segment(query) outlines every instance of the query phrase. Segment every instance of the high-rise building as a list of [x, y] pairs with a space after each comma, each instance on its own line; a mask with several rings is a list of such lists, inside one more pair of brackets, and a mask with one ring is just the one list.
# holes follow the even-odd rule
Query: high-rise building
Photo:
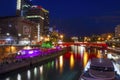
[[[44, 36], [48, 36], [47, 35], [49, 32], [49, 11], [46, 10], [40, 6], [31, 6], [31, 8], [29, 8], [27, 13], [26, 14], [26, 18], [30, 20], [31, 21], [33, 21], [40, 25], [40, 35]], [[36, 32], [38, 31], [35, 31], [35, 33]], [[37, 28], [35, 29], [37, 30]], [[37, 34], [38, 33], [36, 33], [36, 34]]]
[[31, 0], [17, 0], [16, 7], [16, 15], [19, 16], [25, 16], [25, 14], [27, 11], [31, 6], [32, 5]]
[[33, 0], [17, 0], [16, 15], [20, 17], [23, 17], [24, 19], [28, 19], [29, 21], [34, 22], [39, 25], [39, 27], [37, 26], [33, 28], [35, 28], [33, 32], [35, 32], [33, 34], [37, 36], [38, 39], [40, 36], [47, 36], [49, 33], [49, 11], [48, 11], [40, 6], [33, 6], [31, 1]]
[[[16, 10], [17, 8], [16, 13], [16, 15], [19, 16], [23, 16], [25, 18], [29, 19], [29, 20], [34, 22], [40, 25], [40, 30], [39, 31], [41, 32], [39, 32], [41, 36], [47, 36], [49, 32], [49, 11], [48, 11], [40, 6], [33, 6], [31, 0], [17, 0], [17, 5]], [[35, 31], [34, 31], [37, 36], [38, 31], [37, 26]]]
[[120, 37], [120, 25], [117, 25], [115, 28], [115, 37]]

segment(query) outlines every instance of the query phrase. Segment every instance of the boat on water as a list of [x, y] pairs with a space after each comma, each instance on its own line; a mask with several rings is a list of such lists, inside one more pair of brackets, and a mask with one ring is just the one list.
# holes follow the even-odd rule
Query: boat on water
[[88, 70], [84, 71], [80, 77], [80, 79], [78, 80], [115, 80], [115, 75], [114, 68], [113, 64], [110, 59], [104, 58], [93, 58], [90, 62], [90, 66], [89, 64], [90, 68], [89, 66]]

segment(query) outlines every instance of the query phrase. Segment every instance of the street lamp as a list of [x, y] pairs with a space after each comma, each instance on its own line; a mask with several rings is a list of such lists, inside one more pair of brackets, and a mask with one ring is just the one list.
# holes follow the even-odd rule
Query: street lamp
[[107, 40], [110, 40], [112, 36], [110, 35], [108, 35], [107, 38]]
[[20, 37], [21, 35], [19, 32], [18, 36]]
[[11, 33], [6, 33], [7, 36], [11, 35], [9, 34]]
[[60, 35], [60, 37], [62, 40], [64, 36], [62, 35]]

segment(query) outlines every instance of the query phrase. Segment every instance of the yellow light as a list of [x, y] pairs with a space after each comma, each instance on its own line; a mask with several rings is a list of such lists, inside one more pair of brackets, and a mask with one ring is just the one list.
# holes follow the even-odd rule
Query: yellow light
[[41, 35], [40, 39], [43, 40], [44, 39]]
[[60, 67], [60, 73], [62, 73], [63, 69], [63, 56], [61, 56], [59, 57]]
[[115, 48], [115, 45], [112, 45], [113, 48]]
[[74, 58], [73, 54], [71, 54], [70, 59], [70, 68], [73, 69], [74, 65]]
[[11, 52], [13, 53], [17, 52], [16, 47], [15, 46], [11, 46]]
[[27, 46], [22, 49], [28, 49], [26, 50], [32, 49], [30, 46]]
[[42, 9], [43, 11], [47, 13], [49, 13], [49, 11], [43, 8]]
[[111, 35], [108, 35], [108, 38], [111, 38]]
[[50, 38], [48, 37], [44, 39], [46, 41], [50, 41]]
[[113, 36], [110, 35], [108, 35], [107, 40], [108, 40]]
[[98, 39], [99, 40], [101, 40], [100, 36]]
[[84, 53], [83, 62], [83, 66], [85, 67], [88, 61], [88, 56], [87, 52]]
[[63, 37], [63, 35], [60, 35], [61, 40]]

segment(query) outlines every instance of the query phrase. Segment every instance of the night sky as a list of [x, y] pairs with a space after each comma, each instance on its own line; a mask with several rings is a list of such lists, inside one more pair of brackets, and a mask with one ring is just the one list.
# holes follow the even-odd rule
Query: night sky
[[[99, 34], [111, 32], [114, 32], [114, 27], [115, 29], [116, 25], [120, 24], [120, 0], [31, 0], [32, 4], [39, 5], [46, 9], [50, 12], [50, 26], [56, 26], [57, 29], [61, 32], [62, 32], [67, 35], [72, 36], [85, 36], [95, 34]], [[15, 15], [16, 1], [17, 0], [0, 0], [0, 16], [13, 16]]]

